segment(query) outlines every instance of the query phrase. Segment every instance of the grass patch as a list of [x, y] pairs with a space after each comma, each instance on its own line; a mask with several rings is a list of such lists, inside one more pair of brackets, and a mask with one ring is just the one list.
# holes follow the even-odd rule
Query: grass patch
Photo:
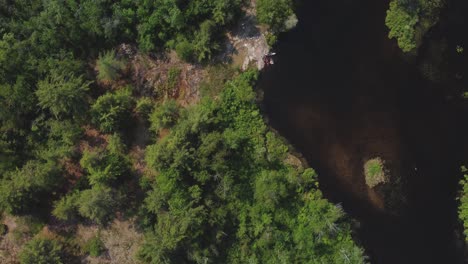
[[207, 75], [201, 84], [200, 87], [201, 96], [203, 97], [207, 96], [210, 97], [214, 97], [218, 95], [222, 90], [224, 88], [224, 84], [229, 80], [230, 80], [239, 73], [238, 69], [232, 67], [228, 65], [220, 64], [216, 65], [207, 67]]
[[182, 73], [182, 70], [178, 68], [170, 68], [168, 72], [167, 87], [167, 91], [173, 90], [179, 82], [181, 71]]
[[386, 170], [385, 172], [384, 162], [381, 158], [377, 157], [369, 160], [364, 164], [364, 168], [366, 184], [371, 188], [372, 188], [382, 183], [386, 183], [388, 179], [387, 180]]

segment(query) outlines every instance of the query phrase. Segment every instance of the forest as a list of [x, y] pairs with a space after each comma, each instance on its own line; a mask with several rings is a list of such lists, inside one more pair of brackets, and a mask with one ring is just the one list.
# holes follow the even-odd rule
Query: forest
[[[253, 10], [260, 37], [269, 49], [281, 41], [281, 36], [298, 24], [297, 10], [301, 1], [285, 0], [79, 0], [0, 0], [0, 161], [0, 263], [30, 264], [91, 263], [369, 263], [370, 259], [355, 230], [359, 225], [340, 205], [325, 198], [317, 173], [287, 140], [271, 127], [261, 106], [261, 92], [256, 86], [264, 73], [252, 65], [244, 71], [232, 61], [222, 61], [229, 37]], [[395, 38], [403, 53], [417, 53], [425, 38], [437, 24], [446, 4], [443, 0], [392, 0], [389, 5], [385, 22], [390, 40]], [[468, 239], [468, 175], [460, 182], [459, 217]]]

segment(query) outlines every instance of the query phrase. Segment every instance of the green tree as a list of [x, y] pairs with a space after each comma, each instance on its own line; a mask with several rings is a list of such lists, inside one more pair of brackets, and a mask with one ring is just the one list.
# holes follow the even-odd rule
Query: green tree
[[200, 62], [211, 59], [211, 56], [214, 50], [218, 49], [219, 45], [213, 41], [213, 37], [215, 28], [215, 21], [207, 20], [200, 24], [200, 28], [197, 32], [196, 30], [193, 43], [193, 50], [198, 61]]
[[275, 32], [279, 32], [284, 31], [289, 29], [287, 23], [286, 23], [291, 16], [295, 16], [292, 7], [292, 0], [257, 0], [257, 17], [259, 22], [265, 24], [269, 25], [271, 29]]
[[168, 100], [158, 105], [157, 104], [149, 118], [151, 124], [150, 129], [155, 132], [158, 133], [161, 129], [168, 128], [175, 124], [180, 114], [179, 108], [175, 100]]
[[99, 185], [111, 185], [130, 173], [131, 164], [127, 156], [124, 154], [125, 148], [118, 135], [115, 134], [109, 137], [107, 147], [104, 149], [85, 150], [79, 164], [89, 173], [88, 179], [92, 186]]
[[125, 126], [131, 119], [131, 112], [134, 103], [129, 89], [123, 89], [117, 91], [113, 93], [107, 93], [99, 97], [93, 105], [92, 104], [91, 110], [92, 122], [100, 128], [104, 132], [114, 132], [123, 129]]
[[77, 77], [70, 73], [61, 73], [54, 71], [45, 79], [38, 83], [38, 88], [36, 91], [36, 96], [38, 97], [39, 105], [44, 109], [49, 109], [52, 114], [56, 117], [63, 115], [72, 115], [83, 114], [87, 104], [86, 93], [89, 89], [90, 82], [85, 81], [82, 76]]
[[390, 3], [390, 7], [387, 12], [386, 23], [390, 30], [389, 35], [390, 38], [396, 38], [399, 46], [404, 52], [408, 52], [416, 48], [418, 44], [416, 40], [416, 31], [415, 26], [418, 22], [419, 18], [416, 10], [409, 9], [400, 4], [401, 1], [393, 1]]
[[88, 218], [93, 221], [101, 225], [105, 225], [113, 218], [115, 211], [118, 205], [118, 198], [116, 193], [111, 189], [107, 187], [96, 186], [90, 189], [82, 191], [77, 201], [78, 209], [79, 214], [84, 217]]
[[21, 214], [28, 213], [35, 208], [41, 208], [41, 203], [46, 203], [55, 188], [60, 185], [61, 181], [57, 164], [36, 160], [31, 160], [24, 165], [20, 170], [12, 171], [6, 174], [3, 179], [0, 180], [0, 205], [4, 211], [13, 214]]
[[61, 264], [65, 263], [63, 260], [62, 247], [57, 241], [50, 239], [36, 237], [27, 243], [26, 243], [19, 256], [20, 262], [22, 264]]
[[386, 26], [390, 29], [389, 38], [393, 38], [397, 39], [399, 47], [405, 52], [409, 52], [414, 50], [420, 46], [424, 36], [429, 30], [433, 26], [438, 22], [440, 11], [445, 4], [445, 1], [441, 0], [393, 0], [390, 4], [387, 12], [386, 21]]
[[62, 198], [62, 199], [55, 203], [54, 208], [52, 212], [52, 216], [53, 215], [57, 218], [64, 221], [68, 221], [73, 220], [77, 216], [78, 208], [78, 200], [80, 196], [80, 192], [73, 192], [75, 193], [68, 194]]

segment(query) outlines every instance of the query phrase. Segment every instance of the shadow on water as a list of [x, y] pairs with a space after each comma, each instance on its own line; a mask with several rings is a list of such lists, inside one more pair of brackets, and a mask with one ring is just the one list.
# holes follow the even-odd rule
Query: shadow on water
[[[372, 263], [462, 263], [454, 232], [457, 228], [455, 199], [459, 175], [459, 167], [463, 162], [466, 126], [461, 121], [467, 112], [459, 110], [443, 93], [443, 89], [423, 79], [412, 62], [402, 55], [395, 42], [388, 39], [384, 22], [388, 1], [364, 0], [357, 1], [347, 0], [303, 1], [299, 9], [300, 22], [297, 28], [281, 37], [277, 49], [279, 53], [276, 64], [263, 72], [259, 85], [265, 92], [264, 107], [271, 124], [299, 150], [319, 173], [320, 184], [325, 196], [334, 202], [341, 203], [346, 211], [361, 223], [357, 236], [371, 258]], [[363, 174], [363, 162], [375, 156], [383, 157], [393, 176], [401, 177], [404, 188], [398, 191], [399, 198], [405, 200], [405, 206], [400, 206], [396, 213], [388, 210], [388, 199], [384, 199], [382, 193], [366, 187]]]

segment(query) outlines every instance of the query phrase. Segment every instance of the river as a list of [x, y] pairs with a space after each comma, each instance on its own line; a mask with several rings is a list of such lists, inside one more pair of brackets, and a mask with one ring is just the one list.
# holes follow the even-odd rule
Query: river
[[[318, 172], [321, 189], [326, 197], [336, 203], [340, 203], [348, 214], [360, 223], [356, 228], [356, 238], [365, 249], [372, 263], [382, 264], [411, 263], [462, 263], [462, 254], [456, 232], [458, 227], [456, 194], [460, 177], [459, 168], [463, 163], [466, 152], [468, 130], [465, 123], [467, 112], [449, 99], [441, 84], [430, 83], [421, 76], [413, 60], [402, 54], [395, 42], [387, 37], [388, 31], [384, 22], [388, 1], [380, 0], [317, 0], [303, 2], [298, 9], [299, 24], [294, 30], [282, 35], [276, 49], [277, 53], [276, 64], [263, 71], [259, 84], [264, 93], [264, 110], [271, 125], [295, 147]], [[374, 157], [382, 157], [393, 178], [401, 182], [394, 189], [368, 188], [363, 176], [363, 162]]]

